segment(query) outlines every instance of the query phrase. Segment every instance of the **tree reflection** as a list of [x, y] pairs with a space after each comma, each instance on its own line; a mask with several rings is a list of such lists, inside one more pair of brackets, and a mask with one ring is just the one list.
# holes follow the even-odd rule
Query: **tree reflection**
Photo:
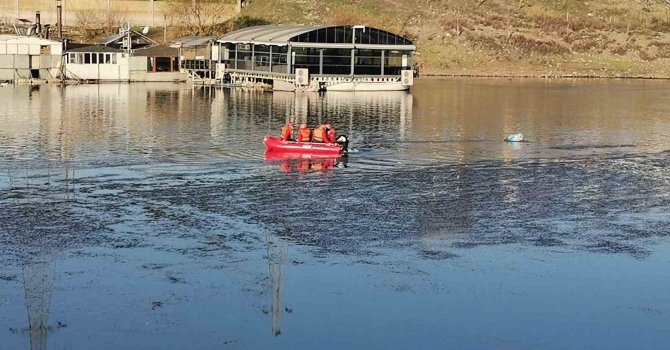
[[268, 235], [267, 240], [267, 250], [269, 274], [271, 282], [272, 299], [271, 302], [271, 328], [273, 336], [279, 336], [281, 333], [281, 323], [282, 301], [284, 281], [284, 273], [287, 261], [287, 244], [277, 238]]
[[54, 278], [55, 264], [52, 252], [42, 249], [24, 256], [22, 260], [22, 267], [26, 307], [28, 313], [30, 346], [30, 350], [45, 350], [47, 347], [47, 334], [50, 330], [49, 323], [50, 308], [54, 282]]

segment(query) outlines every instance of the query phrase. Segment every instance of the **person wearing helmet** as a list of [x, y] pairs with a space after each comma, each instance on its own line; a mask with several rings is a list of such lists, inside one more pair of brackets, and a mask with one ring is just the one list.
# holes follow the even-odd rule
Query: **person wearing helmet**
[[306, 123], [302, 123], [300, 126], [297, 137], [297, 141], [300, 142], [311, 142], [312, 136], [312, 131], [308, 128]]
[[320, 143], [327, 142], [326, 137], [327, 137], [324, 124], [320, 124], [319, 127], [314, 130], [312, 138], [312, 142], [318, 142]]
[[284, 141], [292, 141], [292, 133], [293, 123], [294, 122], [290, 121], [281, 129], [281, 140]]

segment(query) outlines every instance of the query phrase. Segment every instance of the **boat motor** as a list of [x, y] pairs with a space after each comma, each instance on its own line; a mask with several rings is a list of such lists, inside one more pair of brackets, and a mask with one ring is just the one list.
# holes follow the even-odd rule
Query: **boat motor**
[[338, 144], [339, 144], [343, 151], [344, 152], [346, 153], [348, 150], [348, 146], [349, 142], [347, 136], [345, 135], [341, 135], [337, 137], [336, 142]]

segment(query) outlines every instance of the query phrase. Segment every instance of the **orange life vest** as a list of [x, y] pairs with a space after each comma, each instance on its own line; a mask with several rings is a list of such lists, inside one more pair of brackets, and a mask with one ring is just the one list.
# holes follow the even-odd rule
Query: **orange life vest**
[[315, 129], [313, 133], [313, 142], [324, 142], [325, 137], [326, 139], [325, 130], [322, 128], [317, 128], [319, 129]]
[[312, 133], [310, 129], [309, 128], [305, 128], [303, 129], [299, 129], [298, 136], [298, 142], [310, 142]]
[[292, 131], [291, 130], [288, 126], [284, 126], [281, 130], [281, 139], [282, 141], [286, 141], [290, 140]]

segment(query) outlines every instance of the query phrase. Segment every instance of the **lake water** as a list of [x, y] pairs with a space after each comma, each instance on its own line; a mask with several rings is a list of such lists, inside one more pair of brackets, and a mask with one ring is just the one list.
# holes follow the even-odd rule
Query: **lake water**
[[[176, 83], [0, 87], [0, 349], [664, 349], [670, 341], [670, 86], [667, 82], [647, 81], [420, 79], [411, 92], [301, 94], [194, 88]], [[326, 120], [351, 139], [352, 154], [342, 159], [265, 159], [262, 137], [277, 133], [288, 117], [314, 125]], [[528, 143], [508, 144], [502, 139], [513, 132], [523, 132]]]

